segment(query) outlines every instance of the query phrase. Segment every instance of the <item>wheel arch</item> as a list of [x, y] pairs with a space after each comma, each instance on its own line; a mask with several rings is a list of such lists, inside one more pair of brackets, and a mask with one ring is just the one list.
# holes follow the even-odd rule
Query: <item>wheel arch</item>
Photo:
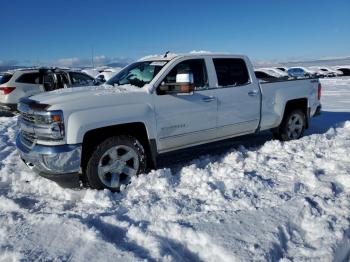
[[302, 111], [305, 115], [306, 127], [305, 125], [306, 130], [309, 126], [309, 116], [308, 99], [306, 98], [297, 98], [299, 99], [295, 99], [287, 101], [285, 105], [282, 119], [280, 125], [282, 122], [289, 113], [294, 110], [298, 109]]
[[143, 122], [131, 122], [133, 123], [120, 124], [88, 130], [83, 136], [82, 149], [82, 153], [81, 166], [84, 173], [87, 163], [92, 154], [95, 149], [101, 142], [110, 137], [120, 135], [126, 135], [134, 137], [141, 143], [145, 150], [147, 157], [147, 166], [150, 168], [155, 168], [156, 166], [157, 148], [155, 139], [150, 138], [149, 133], [146, 126]]

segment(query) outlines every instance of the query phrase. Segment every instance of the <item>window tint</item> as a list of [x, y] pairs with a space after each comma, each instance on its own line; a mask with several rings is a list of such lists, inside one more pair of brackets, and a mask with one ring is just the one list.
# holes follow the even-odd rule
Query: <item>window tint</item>
[[180, 73], [189, 73], [189, 72], [193, 74], [194, 81], [194, 85], [196, 90], [202, 89], [206, 87], [208, 82], [207, 79], [207, 74], [204, 60], [202, 59], [191, 59], [193, 60], [188, 60], [181, 62], [174, 67], [168, 74], [163, 81], [167, 84], [172, 83], [174, 84], [176, 81], [176, 75]]
[[0, 79], [0, 84], [4, 84], [8, 82], [9, 80], [10, 82], [10, 78], [11, 79], [13, 75], [11, 74], [4, 74]]
[[40, 73], [24, 73], [26, 74], [22, 74], [16, 81], [16, 82], [30, 84], [40, 84]]
[[248, 70], [245, 63], [243, 59], [219, 58], [221, 59], [213, 59], [214, 64], [217, 76], [219, 86], [231, 86], [247, 84], [249, 81], [249, 75]]
[[94, 79], [89, 76], [81, 73], [75, 72], [70, 72], [69, 74], [73, 85], [85, 85], [92, 84], [93, 80]]

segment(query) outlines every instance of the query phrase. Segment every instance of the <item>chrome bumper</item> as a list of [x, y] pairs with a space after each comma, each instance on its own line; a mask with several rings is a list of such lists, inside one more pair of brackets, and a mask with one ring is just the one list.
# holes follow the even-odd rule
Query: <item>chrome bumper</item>
[[81, 144], [73, 145], [46, 146], [42, 145], [34, 144], [31, 146], [26, 145], [23, 137], [19, 133], [16, 139], [16, 143], [17, 149], [21, 157], [26, 164], [32, 169], [41, 175], [47, 177], [51, 175], [58, 177], [65, 174], [74, 173], [80, 173], [81, 156], [81, 152], [82, 148]]

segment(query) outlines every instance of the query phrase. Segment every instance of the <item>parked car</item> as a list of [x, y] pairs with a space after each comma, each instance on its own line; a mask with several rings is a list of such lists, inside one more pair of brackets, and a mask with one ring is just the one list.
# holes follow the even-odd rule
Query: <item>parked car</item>
[[265, 68], [268, 70], [272, 70], [278, 74], [282, 77], [284, 78], [288, 78], [289, 77], [288, 73], [284, 71], [277, 68]]
[[110, 79], [115, 75], [122, 69], [120, 68], [107, 68], [109, 69], [105, 69], [99, 73], [96, 77], [96, 81], [97, 80], [102, 83], [104, 83]]
[[91, 85], [95, 83], [95, 79], [84, 73], [64, 69], [52, 69], [43, 68], [39, 69], [28, 69], [11, 71], [4, 74], [0, 81], [0, 109], [8, 111], [15, 111], [20, 98], [24, 97], [28, 97], [42, 92], [71, 87]]
[[344, 74], [341, 71], [329, 68], [330, 67], [314, 67], [321, 71], [325, 74], [326, 74], [326, 77], [332, 77], [341, 76]]
[[319, 78], [329, 77], [329, 73], [321, 70], [317, 67], [308, 67], [308, 69], [309, 71], [314, 72], [315, 76]]
[[[259, 68], [254, 70], [256, 78], [257, 78], [264, 81], [270, 81], [278, 79], [282, 79], [286, 77], [286, 76], [279, 73], [274, 70], [270, 69], [263, 68]], [[288, 78], [288, 75], [287, 76]]]
[[170, 57], [148, 58], [129, 65], [107, 82], [105, 86], [88, 88], [81, 90], [60, 90], [41, 94], [22, 100], [19, 104], [20, 117], [18, 119], [19, 132], [16, 143], [20, 156], [35, 172], [64, 186], [78, 185], [81, 177], [91, 188], [118, 191], [121, 185], [129, 183], [132, 177], [145, 172], [147, 168], [156, 167], [158, 155], [229, 138], [271, 129], [275, 136], [283, 140], [299, 139], [310, 123], [309, 118], [320, 113], [321, 86], [318, 79], [290, 80], [259, 84], [250, 61], [246, 56], [210, 54], [190, 54]]
[[317, 77], [317, 73], [316, 72], [311, 70], [304, 67], [292, 67], [288, 69], [287, 72], [288, 73], [290, 77], [297, 78], [313, 77]]
[[342, 67], [338, 67], [334, 68], [338, 71], [341, 71], [343, 74], [343, 76], [350, 76], [350, 65], [349, 67], [343, 66]]
[[263, 81], [269, 81], [273, 80], [278, 79], [278, 76], [275, 74], [274, 73], [272, 74], [259, 69], [256, 69], [254, 70], [256, 78]]
[[279, 67], [275, 67], [275, 68], [284, 72], [287, 72], [288, 68], [286, 67], [281, 67], [283, 66]]

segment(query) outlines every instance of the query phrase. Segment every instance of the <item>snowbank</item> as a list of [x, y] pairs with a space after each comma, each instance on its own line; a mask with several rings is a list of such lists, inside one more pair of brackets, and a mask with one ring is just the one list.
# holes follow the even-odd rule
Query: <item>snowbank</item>
[[350, 206], [350, 110], [348, 102], [350, 98], [350, 80], [324, 80], [324, 114], [312, 121], [312, 127], [301, 140], [283, 143], [273, 140], [254, 147], [241, 146], [224, 152], [220, 155], [204, 155], [189, 162], [184, 162], [140, 176], [119, 194], [114, 194], [108, 191], [62, 189], [54, 183], [35, 175], [18, 160], [14, 144], [16, 125], [16, 118], [0, 118], [0, 260], [63, 260], [80, 261], [88, 260], [119, 261], [136, 261], [145, 259], [159, 261], [221, 261], [302, 260], [329, 261], [350, 258], [350, 226], [349, 222]]

